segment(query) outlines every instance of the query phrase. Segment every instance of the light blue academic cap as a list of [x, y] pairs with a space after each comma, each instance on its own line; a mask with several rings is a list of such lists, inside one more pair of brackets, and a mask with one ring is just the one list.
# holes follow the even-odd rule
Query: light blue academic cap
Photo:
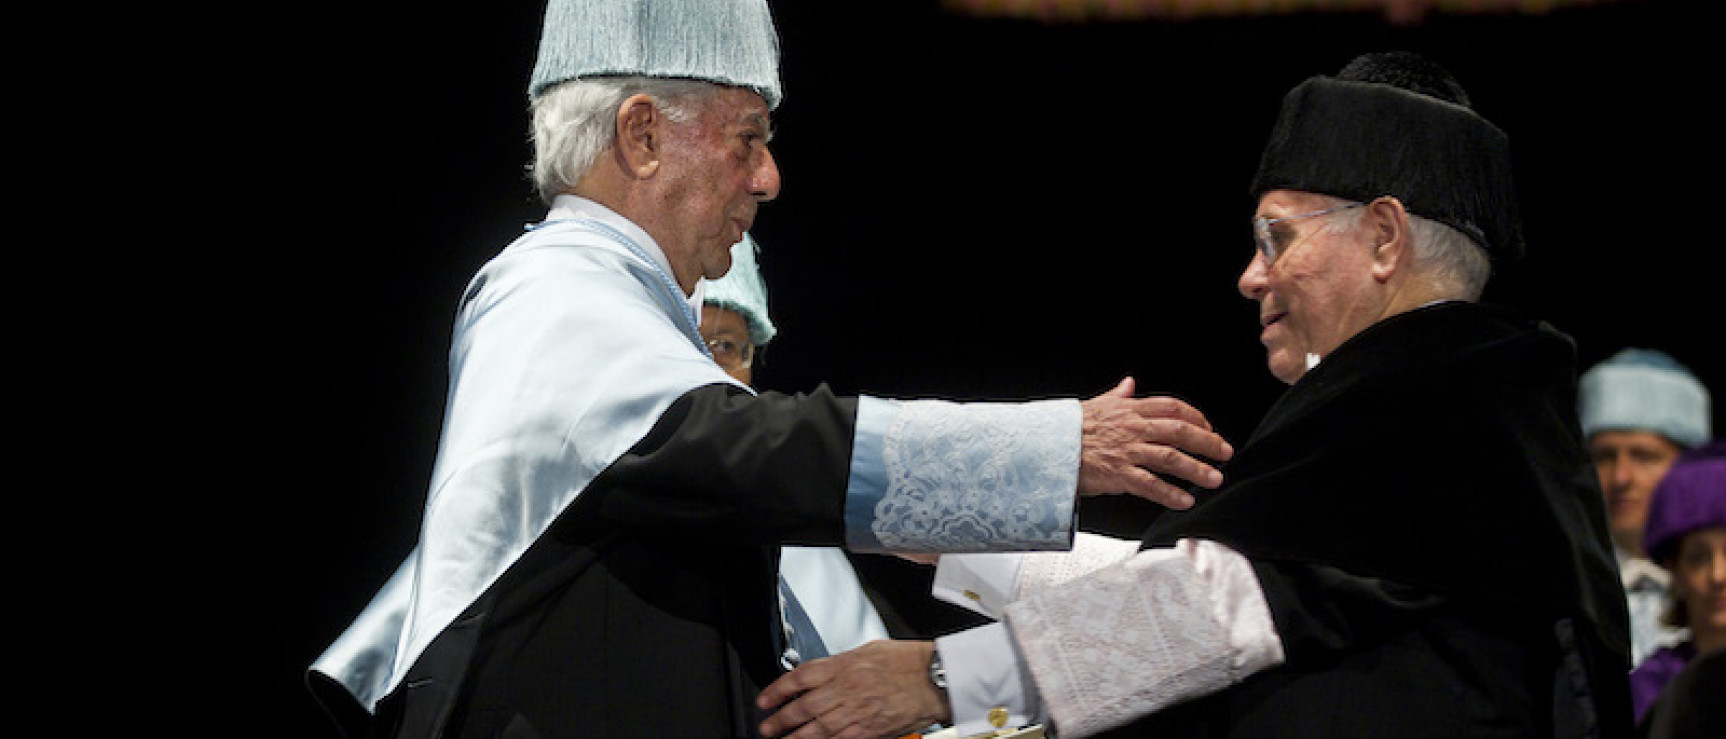
[[758, 346], [764, 346], [778, 333], [769, 316], [765, 283], [760, 274], [757, 261], [758, 245], [747, 232], [741, 241], [731, 247], [732, 267], [721, 279], [706, 282], [703, 291], [703, 303], [735, 311], [742, 315], [748, 323], [751, 342]]
[[1585, 438], [1601, 431], [1648, 431], [1657, 433], [1684, 447], [1692, 447], [1703, 443], [1711, 437], [1710, 397], [1707, 389], [1693, 373], [1666, 353], [1655, 350], [1630, 348], [1621, 351], [1585, 372], [1579, 382], [1579, 415]]
[[691, 79], [753, 89], [774, 109], [783, 97], [778, 68], [779, 49], [778, 38], [766, 0], [548, 0], [537, 58], [528, 90], [530, 99], [537, 98], [546, 88], [561, 82], [593, 76], [624, 75]]

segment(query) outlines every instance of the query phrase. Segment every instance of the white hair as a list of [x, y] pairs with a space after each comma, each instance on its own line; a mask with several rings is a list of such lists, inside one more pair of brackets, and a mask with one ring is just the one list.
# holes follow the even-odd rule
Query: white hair
[[[1461, 232], [1443, 223], [1409, 213], [1408, 218], [1413, 263], [1419, 271], [1443, 289], [1450, 297], [1472, 302], [1479, 300], [1491, 275], [1491, 261], [1485, 249]], [[1333, 224], [1351, 230], [1359, 226], [1365, 211], [1361, 208], [1338, 212], [1339, 220]], [[1321, 196], [1330, 203], [1326, 207], [1359, 204], [1354, 201], [1330, 196]]]
[[1472, 302], [1479, 300], [1491, 275], [1491, 261], [1485, 249], [1461, 232], [1443, 223], [1410, 214], [1409, 219], [1415, 264], [1422, 266], [1438, 280], [1456, 291], [1455, 297]]
[[695, 80], [633, 76], [587, 78], [563, 82], [545, 90], [531, 105], [531, 133], [534, 152], [530, 173], [540, 198], [548, 204], [559, 194], [575, 186], [614, 140], [617, 113], [623, 102], [634, 95], [645, 94], [651, 98], [659, 111], [672, 121], [682, 123], [694, 118], [702, 102], [721, 89], [718, 85]]

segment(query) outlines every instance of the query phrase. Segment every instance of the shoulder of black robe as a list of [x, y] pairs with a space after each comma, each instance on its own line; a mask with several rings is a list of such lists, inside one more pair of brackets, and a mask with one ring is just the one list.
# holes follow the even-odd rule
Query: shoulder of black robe
[[1574, 343], [1551, 326], [1502, 308], [1468, 303], [1442, 303], [1384, 319], [1346, 342], [1281, 396], [1225, 469], [1225, 485], [1214, 493], [1200, 492], [1192, 510], [1162, 515], [1145, 534], [1146, 546], [1166, 546], [1185, 536], [1217, 540], [1253, 558], [1332, 566], [1356, 576], [1381, 578], [1448, 597], [1568, 617], [1587, 624], [1610, 653], [1627, 654], [1627, 615], [1606, 533], [1602, 496], [1585, 451], [1575, 410], [1576, 370]]
[[843, 536], [842, 514], [857, 400], [834, 396], [825, 386], [805, 395], [751, 394], [731, 385], [711, 385], [691, 390], [672, 404], [646, 436], [596, 478], [550, 527], [418, 660], [401, 688], [379, 705], [379, 719], [388, 736], [478, 736], [515, 735], [610, 737], [661, 736], [753, 737], [764, 715], [753, 706], [760, 689], [782, 674], [776, 648], [778, 547], [783, 543], [838, 544]]

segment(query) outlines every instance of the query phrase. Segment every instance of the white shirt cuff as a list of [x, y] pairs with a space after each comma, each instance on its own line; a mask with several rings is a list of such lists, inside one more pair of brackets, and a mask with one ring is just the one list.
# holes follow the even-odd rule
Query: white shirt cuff
[[1006, 605], [1017, 597], [1019, 575], [1026, 555], [1022, 553], [994, 553], [990, 554], [948, 554], [940, 556], [931, 590], [932, 596], [939, 600], [962, 607], [993, 619], [999, 619]]
[[994, 623], [937, 638], [936, 645], [945, 667], [954, 727], [958, 736], [967, 737], [1004, 728], [1021, 727], [1041, 720], [1041, 701], [1005, 624]]

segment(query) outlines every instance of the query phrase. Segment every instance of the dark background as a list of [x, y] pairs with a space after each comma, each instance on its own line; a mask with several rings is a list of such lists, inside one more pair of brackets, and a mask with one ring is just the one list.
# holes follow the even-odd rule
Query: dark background
[[[1398, 48], [1426, 52], [1458, 74], [1481, 112], [1512, 135], [1530, 257], [1498, 280], [1487, 299], [1523, 307], [1571, 333], [1586, 364], [1629, 344], [1667, 349], [1718, 390], [1724, 368], [1718, 340], [1717, 71], [1711, 4], [1625, 0], [1535, 14], [1432, 14], [1410, 25], [1371, 11], [1058, 23], [964, 16], [929, 2], [776, 1], [786, 99], [774, 117], [783, 195], [761, 210], [755, 229], [779, 334], [757, 374], [760, 387], [798, 393], [826, 381], [839, 392], [981, 400], [1094, 395], [1132, 374], [1143, 392], [1176, 394], [1201, 407], [1224, 435], [1240, 442], [1282, 387], [1265, 371], [1253, 306], [1233, 286], [1250, 253], [1245, 188], [1282, 93], [1308, 75], [1333, 72], [1357, 53]], [[269, 378], [269, 392], [233, 395], [244, 425], [209, 434], [235, 446], [225, 499], [251, 502], [243, 536], [197, 553], [194, 578], [221, 602], [206, 619], [238, 626], [233, 656], [250, 671], [226, 705], [265, 735], [333, 737], [300, 683], [303, 670], [363, 605], [413, 544], [442, 414], [447, 343], [456, 299], [473, 271], [543, 211], [528, 185], [525, 85], [537, 40], [540, 2], [490, 2], [469, 7], [379, 3], [319, 10], [315, 5], [239, 29], [229, 43], [254, 65], [248, 103], [215, 125], [246, 140], [219, 144], [255, 177], [217, 186], [225, 211], [248, 224], [245, 239], [219, 245], [236, 263], [212, 313], [244, 312], [259, 352], [237, 373]], [[1130, 531], [1145, 510], [1120, 502], [1086, 508], [1087, 528]], [[951, 613], [913, 614], [931, 632], [951, 627]], [[916, 570], [892, 567], [892, 582], [916, 584]]]

